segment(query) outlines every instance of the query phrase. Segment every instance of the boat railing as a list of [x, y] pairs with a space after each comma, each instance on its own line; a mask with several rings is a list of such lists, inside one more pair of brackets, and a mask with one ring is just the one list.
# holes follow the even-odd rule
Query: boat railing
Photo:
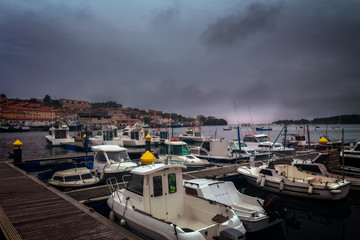
[[108, 187], [110, 191], [110, 193], [112, 193], [118, 190], [119, 190], [119, 186], [116, 178], [115, 177], [110, 177], [112, 178], [108, 178], [106, 181]]
[[120, 202], [122, 203], [122, 198], [120, 198], [120, 194], [124, 195], [125, 197], [126, 202], [126, 206], [130, 203], [132, 205], [130, 201], [129, 202], [130, 197], [126, 196], [126, 194], [120, 191], [119, 192], [120, 188], [116, 178], [115, 177], [111, 177], [106, 180], [106, 182], [109, 188], [111, 195], [116, 195]]

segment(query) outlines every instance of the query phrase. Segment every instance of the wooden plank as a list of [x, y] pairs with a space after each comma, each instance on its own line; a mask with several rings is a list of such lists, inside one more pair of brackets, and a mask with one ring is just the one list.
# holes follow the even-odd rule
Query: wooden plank
[[[3, 210], [4, 214], [9, 220], [12, 226], [22, 239], [107, 239], [138, 239], [138, 237], [130, 233], [96, 213], [91, 211], [87, 208], [59, 191], [49, 187], [44, 183], [32, 176], [26, 174], [7, 163], [0, 163], [0, 206]], [[10, 227], [5, 228], [10, 230]]]

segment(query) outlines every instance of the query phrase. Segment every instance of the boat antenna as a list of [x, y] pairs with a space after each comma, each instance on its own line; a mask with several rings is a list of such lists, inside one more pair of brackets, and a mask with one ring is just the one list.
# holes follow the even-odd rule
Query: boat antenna
[[255, 133], [254, 126], [253, 128], [254, 124], [254, 123], [251, 112], [249, 102], [247, 102], [249, 113], [251, 121], [251, 122], [250, 126], [253, 132], [254, 133]]
[[342, 169], [343, 181], [344, 183], [344, 171], [345, 167], [344, 160], [344, 128], [342, 128], [342, 143], [341, 147], [342, 149], [341, 153], [342, 151], [342, 157], [341, 155], [342, 159]]
[[235, 102], [234, 103], [235, 112], [236, 116], [238, 125], [237, 128], [238, 141], [239, 147], [239, 153], [241, 156], [241, 146], [240, 131], [240, 125], [237, 112], [237, 106]]

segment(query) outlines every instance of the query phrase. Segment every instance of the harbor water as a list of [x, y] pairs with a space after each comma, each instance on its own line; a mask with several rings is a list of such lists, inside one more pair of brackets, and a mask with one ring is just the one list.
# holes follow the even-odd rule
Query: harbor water
[[[14, 152], [12, 144], [17, 140], [20, 140], [23, 144], [22, 150], [24, 158], [45, 157], [55, 155], [60, 155], [73, 154], [74, 151], [60, 147], [51, 147], [47, 145], [45, 137], [49, 132], [13, 132], [9, 133], [0, 133], [0, 160], [8, 159], [10, 153]], [[309, 134], [311, 142], [316, 142], [324, 135], [328, 136], [329, 140], [341, 140], [342, 136], [342, 129], [344, 129], [344, 136], [345, 142], [351, 142], [360, 141], [360, 125], [309, 125]], [[236, 128], [238, 127], [233, 125], [232, 130], [223, 131], [223, 126], [202, 126], [201, 131], [203, 136], [211, 136], [214, 138], [222, 138], [232, 140], [238, 138]], [[270, 125], [265, 128], [271, 127], [273, 131], [267, 131], [261, 132], [270, 136], [270, 141], [282, 142], [284, 137], [285, 131], [281, 125]], [[287, 136], [291, 136], [291, 134], [304, 134], [308, 139], [307, 126], [289, 125], [287, 128]], [[170, 137], [177, 137], [185, 132], [187, 128], [169, 128]], [[240, 138], [242, 139], [245, 134], [256, 133], [249, 125], [248, 127], [240, 127]], [[77, 132], [70, 132], [70, 136], [75, 136]], [[150, 131], [156, 131], [156, 129], [150, 129]], [[94, 131], [93, 136], [97, 133]]]
[[[287, 239], [291, 240], [310, 239], [342, 239], [347, 240], [354, 239], [359, 239], [357, 229], [359, 225], [360, 215], [360, 193], [351, 192], [346, 199], [335, 201], [329, 201], [313, 200], [279, 195], [289, 214], [297, 219], [302, 225], [298, 228], [292, 227], [283, 222], [282, 224], [260, 232], [252, 234], [247, 234], [247, 239]], [[23, 144], [23, 158], [29, 158], [44, 157], [56, 155], [70, 155], [76, 152], [61, 147], [48, 147], [45, 138], [46, 132], [16, 132], [14, 133], [0, 133], [0, 161], [8, 160], [9, 155], [13, 150], [12, 143], [19, 139]], [[360, 125], [310, 125], [309, 129], [310, 141], [317, 142], [322, 136], [327, 135], [330, 140], [341, 140], [342, 136], [342, 129], [344, 129], [344, 136], [345, 142], [351, 142], [360, 141]], [[212, 136], [218, 138], [223, 138], [231, 140], [237, 138], [237, 132], [236, 128], [226, 131], [223, 130], [223, 126], [206, 126], [201, 128], [203, 136]], [[235, 183], [240, 192], [254, 196], [265, 198], [269, 193], [248, 185], [245, 179], [240, 178], [230, 179]], [[262, 132], [269, 135], [271, 141], [282, 141], [285, 133], [283, 127], [279, 125], [271, 125], [272, 131]], [[302, 133], [307, 137], [307, 131], [306, 126], [300, 126], [290, 125], [287, 129], [287, 135]], [[169, 130], [172, 137], [176, 137], [185, 132], [187, 128], [174, 128]], [[242, 127], [240, 133], [241, 137], [253, 132], [251, 127]], [[76, 132], [70, 132], [70, 135], [75, 136]], [[98, 205], [104, 205], [104, 201]], [[102, 206], [103, 211], [106, 212]]]

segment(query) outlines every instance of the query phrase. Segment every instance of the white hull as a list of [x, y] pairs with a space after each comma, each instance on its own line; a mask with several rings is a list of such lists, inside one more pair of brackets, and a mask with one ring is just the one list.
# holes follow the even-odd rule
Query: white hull
[[125, 147], [145, 147], [146, 144], [145, 141], [140, 141], [131, 139], [127, 140], [129, 139], [123, 139], [123, 143]]
[[114, 145], [123, 146], [123, 141], [121, 140], [106, 141], [100, 140], [94, 140], [90, 139], [90, 142], [94, 145]]
[[295, 196], [307, 198], [319, 199], [334, 200], [338, 200], [346, 197], [348, 193], [350, 188], [350, 184], [334, 189], [317, 188], [313, 186], [312, 193], [309, 193], [309, 184], [306, 183], [302, 184], [293, 184], [292, 181], [285, 180], [284, 185], [282, 190], [280, 190], [280, 182], [278, 181], [265, 180], [265, 183], [263, 187], [260, 186], [261, 182], [257, 184], [257, 178], [255, 177], [246, 176], [248, 182], [254, 186], [259, 187], [263, 189], [271, 192]]
[[68, 143], [73, 143], [76, 141], [72, 138], [67, 138], [59, 139], [55, 139], [51, 136], [45, 136], [46, 139], [48, 143], [49, 144], [53, 146], [58, 146]]
[[[142, 234], [149, 238], [159, 240], [165, 239], [170, 240], [191, 240], [204, 239], [213, 240], [213, 236], [219, 236], [221, 231], [229, 228], [233, 228], [245, 234], [246, 231], [243, 225], [235, 214], [234, 215], [228, 214], [229, 220], [222, 223], [212, 222], [214, 223], [209, 225], [198, 220], [206, 216], [199, 216], [205, 214], [210, 214], [210, 216], [215, 216], [216, 214], [212, 215], [206, 207], [201, 207], [206, 201], [197, 197], [187, 196], [187, 202], [191, 202], [192, 208], [187, 208], [195, 213], [189, 213], [188, 216], [183, 216], [169, 221], [165, 221], [144, 213], [141, 211], [132, 209], [131, 204], [128, 205], [124, 213], [125, 205], [118, 202], [115, 196], [115, 203], [113, 200], [114, 193], [107, 201], [108, 205], [114, 212], [118, 219], [125, 219], [127, 226], [134, 231]], [[214, 209], [218, 209], [219, 206], [214, 203]], [[176, 235], [174, 224], [176, 227]]]

